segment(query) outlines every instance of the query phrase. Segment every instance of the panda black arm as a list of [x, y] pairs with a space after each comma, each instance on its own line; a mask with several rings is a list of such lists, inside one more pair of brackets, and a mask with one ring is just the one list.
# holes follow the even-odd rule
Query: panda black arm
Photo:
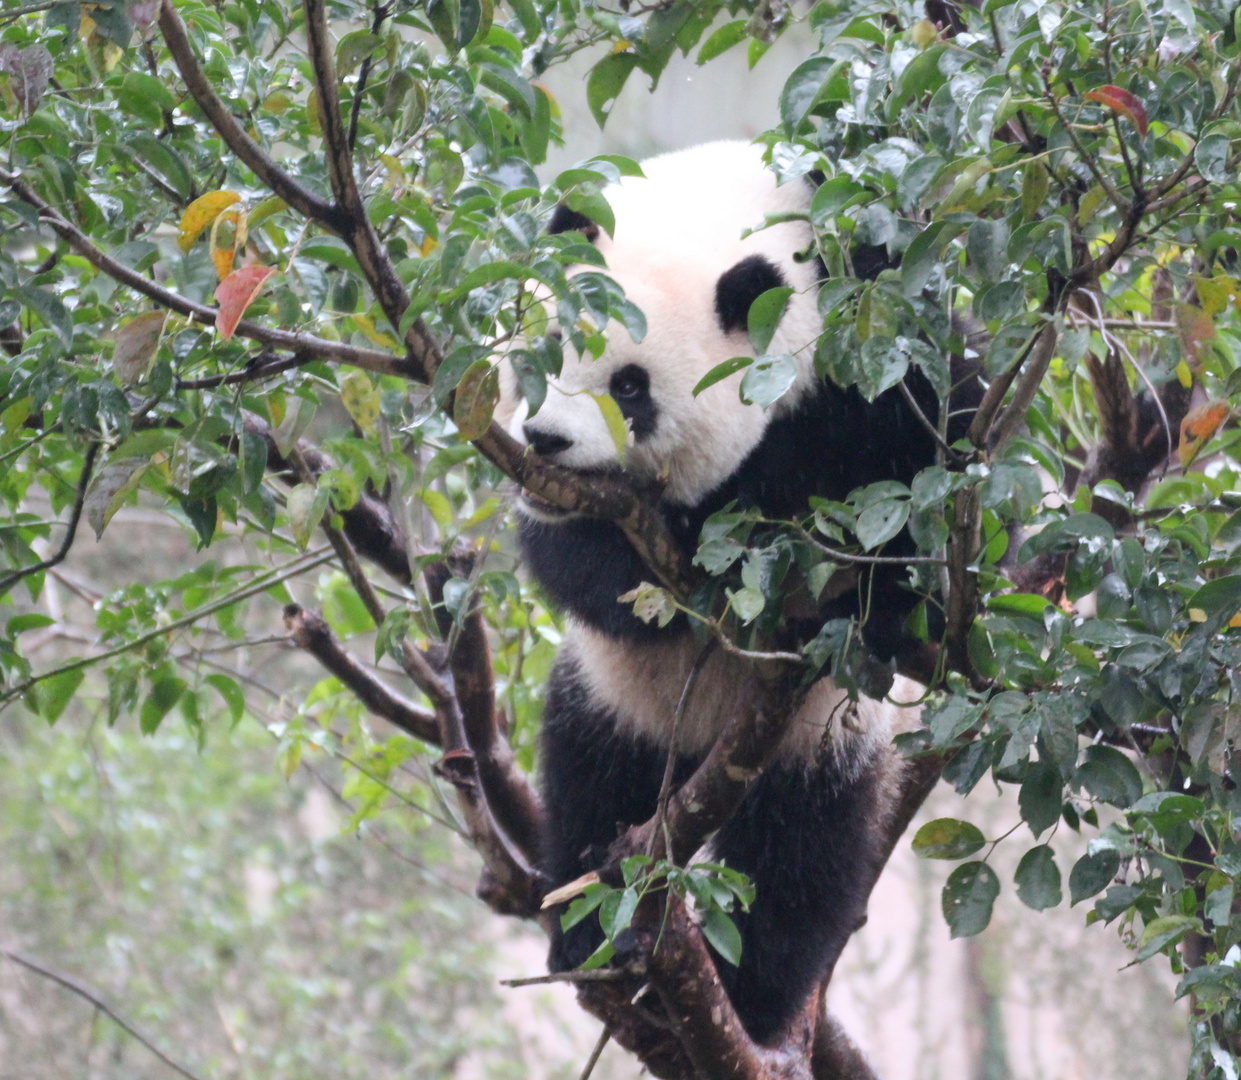
[[636, 619], [628, 605], [619, 604], [616, 598], [635, 588], [644, 580], [653, 580], [653, 575], [622, 531], [614, 524], [599, 519], [575, 518], [560, 522], [550, 523], [523, 516], [520, 525], [520, 539], [526, 565], [548, 594], [555, 606], [610, 636], [649, 641], [660, 634], [660, 629]]

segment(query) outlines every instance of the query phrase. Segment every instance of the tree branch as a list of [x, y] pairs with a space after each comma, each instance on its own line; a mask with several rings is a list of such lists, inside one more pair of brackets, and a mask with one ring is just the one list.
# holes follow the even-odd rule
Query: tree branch
[[0, 954], [30, 971], [54, 982], [80, 997], [109, 1018], [163, 1063], [186, 1080], [202, 1080], [199, 1076], [167, 1054], [122, 1015], [110, 1006], [99, 994], [72, 978], [9, 948], [0, 947]]
[[[22, 200], [38, 211], [40, 219], [67, 242], [74, 251], [106, 275], [175, 312], [208, 325], [215, 325], [217, 310], [191, 301], [161, 286], [109, 256], [97, 247], [74, 225], [43, 200], [19, 175], [0, 168], [0, 183], [11, 188]], [[407, 364], [402, 358], [380, 351], [356, 348], [303, 333], [273, 329], [242, 319], [234, 334], [277, 348], [309, 354], [321, 359], [352, 364], [365, 370], [407, 378], [412, 374]]]
[[4, 595], [13, 585], [30, 576], [57, 566], [66, 558], [74, 543], [100, 444], [94, 441], [87, 447], [69, 518], [65, 525], [66, 530], [60, 546], [54, 554], [36, 564], [17, 569], [0, 579], [0, 596]]
[[305, 610], [294, 603], [284, 608], [284, 621], [294, 643], [319, 661], [322, 666], [341, 681], [371, 712], [418, 739], [434, 746], [439, 745], [440, 733], [434, 713], [413, 703], [387, 685], [376, 675], [359, 664], [343, 647], [321, 615]]
[[[449, 664], [455, 695], [461, 711], [464, 743], [473, 754], [481, 788], [495, 821], [530, 864], [537, 862], [543, 817], [542, 803], [527, 777], [519, 770], [509, 742], [501, 736], [497, 727], [494, 677], [481, 607], [471, 598], [471, 607], [460, 619], [455, 637], [450, 638]], [[452, 575], [467, 576], [473, 555], [453, 566], [447, 561], [432, 565], [425, 572], [427, 588], [443, 633], [449, 638], [453, 619], [444, 606], [444, 587]]]
[[175, 10], [172, 0], [162, 0], [159, 17], [159, 26], [171, 54], [191, 96], [229, 148], [269, 188], [295, 210], [336, 232], [340, 230], [340, 212], [324, 199], [306, 189], [280, 168], [275, 162], [245, 131], [218, 95], [199, 65], [186, 33], [185, 27]]

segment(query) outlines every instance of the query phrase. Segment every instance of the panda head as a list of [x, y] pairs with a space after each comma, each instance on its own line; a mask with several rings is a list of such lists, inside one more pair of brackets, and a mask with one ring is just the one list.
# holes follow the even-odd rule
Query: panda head
[[[588, 472], [618, 468], [616, 447], [594, 395], [611, 394], [632, 431], [624, 467], [642, 481], [658, 480], [668, 501], [693, 507], [729, 478], [761, 440], [771, 420], [795, 407], [816, 384], [812, 350], [821, 325], [815, 302], [816, 261], [804, 258], [813, 241], [809, 225], [801, 220], [779, 224], [742, 237], [744, 230], [760, 227], [766, 214], [807, 209], [812, 192], [806, 183], [779, 185], [762, 160], [760, 147], [723, 141], [661, 156], [642, 163], [644, 177], [627, 177], [605, 190], [616, 221], [612, 237], [580, 215], [560, 207], [551, 224], [552, 232], [579, 228], [606, 258], [608, 271], [645, 315], [648, 333], [636, 344], [622, 325], [609, 326], [605, 353], [597, 359], [579, 357], [566, 342], [562, 373], [550, 381], [544, 405], [531, 418], [523, 402], [511, 402], [510, 432], [556, 464]], [[799, 370], [791, 390], [768, 411], [741, 401], [739, 372], [693, 396], [692, 389], [715, 366], [734, 357], [754, 355], [747, 331], [749, 305], [764, 291], [784, 284], [795, 289], [768, 352], [793, 354]]]

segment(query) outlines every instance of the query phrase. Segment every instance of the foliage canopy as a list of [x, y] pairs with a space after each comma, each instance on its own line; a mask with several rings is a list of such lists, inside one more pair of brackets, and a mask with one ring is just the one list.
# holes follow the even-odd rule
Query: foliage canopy
[[[323, 0], [216, 3], [39, 3], [0, 15], [0, 323], [6, 353], [0, 361], [0, 703], [55, 721], [75, 694], [98, 693], [108, 719], [153, 731], [177, 712], [201, 739], [216, 701], [239, 721], [247, 687], [203, 652], [218, 640], [246, 646], [246, 611], [283, 605], [291, 637], [334, 675], [281, 734], [287, 767], [328, 741], [329, 696], [345, 687], [406, 732], [390, 737], [349, 726], [357, 820], [395, 801], [447, 813], [433, 783], [398, 791], [392, 770], [441, 747], [440, 775], [460, 792], [459, 816], [487, 863], [487, 897], [498, 910], [532, 914], [540, 897], [527, 865], [536, 814], [525, 780], [555, 620], [519, 576], [502, 531], [507, 477], [562, 505], [617, 520], [650, 562], [652, 584], [633, 599], [652, 618], [683, 608], [733, 644], [761, 652], [779, 624], [784, 589], [862, 566], [906, 528], [919, 549], [909, 568], [923, 644], [898, 665], [930, 686], [902, 826], [940, 773], [965, 796], [986, 776], [1015, 787], [1033, 842], [1016, 870], [1016, 894], [1034, 910], [1079, 901], [1130, 936], [1140, 962], [1163, 954], [1196, 1004], [1192, 1076], [1236, 1076], [1241, 1014], [1241, 916], [1234, 913], [1241, 852], [1234, 746], [1241, 731], [1241, 366], [1239, 10], [1226, 3], [990, 0], [978, 6], [826, 0], [796, 11], [779, 0], [602, 5], [571, 0], [396, 0], [369, 10]], [[657, 513], [622, 482], [586, 484], [525, 454], [492, 420], [505, 363], [535, 406], [562, 362], [552, 316], [578, 351], [599, 353], [606, 332], [642, 335], [645, 321], [578, 233], [544, 234], [547, 215], [560, 202], [611, 228], [605, 185], [638, 167], [622, 157], [596, 157], [547, 180], [535, 172], [561, 134], [560, 107], [538, 76], [581, 51], [593, 50], [585, 99], [600, 125], [629, 78], [658, 78], [676, 50], [706, 61], [744, 47], [753, 66], [792, 23], [807, 26], [810, 53], [783, 85], [778, 126], [761, 137], [782, 180], [823, 174], [808, 215], [826, 271], [815, 360], [822, 375], [874, 397], [919, 367], [946, 403], [952, 354], [976, 354], [988, 391], [968, 433], [911, 483], [873, 485], [794, 522], [762, 522], [742, 510], [710, 521], [693, 567], [670, 555]], [[51, 623], [40, 592], [86, 523], [98, 534], [133, 499], [160, 508], [194, 534], [204, 560], [175, 579], [124, 585], [97, 604], [96, 643], [81, 657], [36, 670], [24, 656], [23, 637]], [[954, 936], [981, 931], [1001, 887], [975, 826], [943, 818], [917, 833], [919, 854], [957, 860], [943, 903]], [[894, 673], [868, 655], [855, 626], [830, 621], [791, 666], [799, 680], [825, 670], [852, 691], [883, 695]], [[765, 354], [786, 297], [767, 294], [750, 313], [753, 353], [720, 370], [756, 408], [770, 407], [791, 385], [792, 358]], [[623, 892], [593, 894], [618, 930], [656, 890], [631, 862]], [[375, 658], [414, 681], [417, 703], [349, 656], [340, 641], [375, 630]], [[1062, 869], [1045, 841], [1059, 827], [1090, 832], [1089, 853]], [[679, 1076], [677, 1053], [651, 1047], [595, 1002], [653, 1069]], [[322, 566], [317, 614], [296, 607], [288, 583]], [[878, 275], [861, 275], [863, 252], [883, 253]], [[624, 421], [601, 399], [623, 453]], [[818, 1046], [809, 1055], [819, 1076], [834, 1067]], [[688, 888], [711, 913], [711, 881]], [[773, 1066], [749, 1046], [752, 1075]]]

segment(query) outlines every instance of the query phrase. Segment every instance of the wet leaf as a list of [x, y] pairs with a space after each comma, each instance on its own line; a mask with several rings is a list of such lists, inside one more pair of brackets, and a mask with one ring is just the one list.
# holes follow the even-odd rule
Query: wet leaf
[[1000, 892], [1000, 883], [994, 871], [986, 863], [974, 861], [960, 866], [951, 874], [943, 890], [941, 901], [943, 914], [950, 928], [952, 938], [973, 936], [985, 929], [990, 921], [994, 903]]

